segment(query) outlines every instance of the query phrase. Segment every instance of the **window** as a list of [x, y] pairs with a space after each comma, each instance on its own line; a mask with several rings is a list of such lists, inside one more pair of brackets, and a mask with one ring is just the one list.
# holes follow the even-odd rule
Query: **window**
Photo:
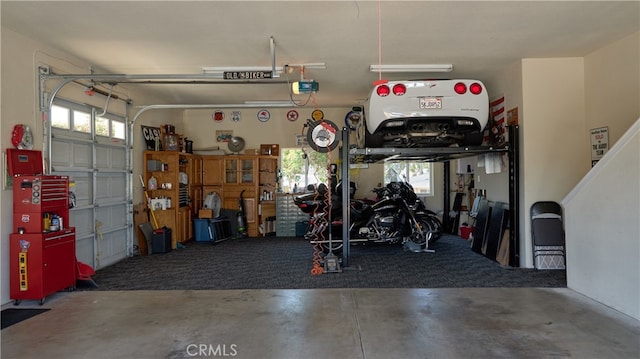
[[384, 184], [395, 181], [406, 181], [412, 185], [416, 194], [420, 196], [430, 196], [434, 195], [433, 190], [433, 177], [432, 164], [427, 162], [385, 162], [384, 167]]
[[[77, 104], [63, 100], [57, 100], [55, 104], [51, 107], [51, 127], [62, 130], [71, 130], [93, 136], [91, 135], [106, 137], [108, 141], [115, 140], [125, 140], [126, 136], [126, 119], [120, 116], [108, 113], [103, 116], [96, 116], [96, 109], [86, 105]], [[92, 133], [92, 115], [94, 118], [93, 129], [94, 133]]]
[[328, 166], [329, 166], [327, 153], [321, 153], [314, 151], [308, 153], [299, 148], [282, 149], [281, 164], [281, 184], [283, 192], [288, 193], [293, 193], [297, 191], [303, 191], [308, 185], [312, 184], [327, 183], [328, 173]]
[[119, 139], [125, 139], [125, 123], [121, 121], [113, 120], [112, 119], [111, 126], [111, 131], [112, 137]]
[[73, 128], [75, 131], [87, 133], [91, 133], [91, 123], [90, 125], [91, 118], [91, 114], [83, 111], [73, 110]]
[[53, 127], [65, 129], [70, 129], [70, 110], [67, 108], [55, 105], [53, 105], [51, 109], [51, 124]]
[[109, 136], [109, 119], [104, 117], [97, 117], [95, 121], [95, 131], [96, 135], [107, 136]]

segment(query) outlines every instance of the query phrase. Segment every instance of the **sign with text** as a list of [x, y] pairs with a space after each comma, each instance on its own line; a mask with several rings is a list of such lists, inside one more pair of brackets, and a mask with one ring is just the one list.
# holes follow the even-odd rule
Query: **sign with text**
[[609, 145], [608, 138], [608, 127], [602, 127], [600, 128], [591, 129], [591, 151], [592, 167], [601, 159], [608, 150]]
[[[161, 129], [157, 127], [152, 127], [141, 125], [142, 132], [146, 145], [146, 150], [162, 150]], [[156, 148], [156, 140], [159, 145], [159, 148]]]
[[264, 79], [270, 79], [274, 76], [272, 71], [226, 71], [222, 73], [225, 80], [243, 80]]

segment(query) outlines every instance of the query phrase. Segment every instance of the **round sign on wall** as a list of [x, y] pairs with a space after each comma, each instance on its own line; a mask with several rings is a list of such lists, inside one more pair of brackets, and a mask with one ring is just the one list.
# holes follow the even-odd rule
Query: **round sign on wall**
[[311, 115], [314, 120], [318, 121], [323, 119], [324, 118], [324, 114], [322, 110], [318, 109], [317, 109], [313, 111]]
[[224, 119], [224, 112], [221, 110], [216, 110], [212, 115], [212, 119], [216, 122], [222, 122]]
[[292, 122], [297, 120], [299, 116], [299, 113], [295, 110], [291, 110], [287, 112], [287, 119]]
[[264, 109], [263, 109], [259, 111], [258, 110], [257, 117], [260, 122], [267, 122], [270, 118], [270, 113], [268, 110]]

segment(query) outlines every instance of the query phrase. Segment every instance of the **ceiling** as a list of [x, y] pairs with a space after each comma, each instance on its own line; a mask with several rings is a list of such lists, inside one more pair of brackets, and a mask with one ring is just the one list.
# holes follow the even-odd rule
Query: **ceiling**
[[[373, 82], [379, 79], [472, 78], [483, 80], [491, 92], [493, 75], [521, 58], [580, 57], [640, 29], [640, 2], [636, 1], [358, 1], [139, 1], [50, 1], [40, 2], [3, 0], [0, 4], [2, 26], [50, 45], [89, 63], [96, 73], [139, 74], [201, 74], [202, 66], [272, 66], [272, 54], [275, 54], [275, 66], [324, 62], [326, 70], [305, 70], [305, 78], [317, 80], [320, 90], [309, 99], [307, 95], [295, 95], [294, 99], [315, 107], [353, 106], [361, 103], [367, 98]], [[161, 97], [166, 104], [237, 104], [245, 101], [287, 100], [290, 93], [284, 74], [273, 84], [235, 84], [229, 81], [222, 84], [144, 84], [144, 89]], [[450, 63], [454, 65], [454, 72], [443, 74], [381, 74], [369, 72], [369, 65], [378, 63], [397, 64]], [[287, 80], [294, 81], [301, 77], [295, 71]], [[88, 73], [89, 68], [78, 67], [78, 73]], [[269, 38], [274, 38], [275, 50], [271, 51]]]

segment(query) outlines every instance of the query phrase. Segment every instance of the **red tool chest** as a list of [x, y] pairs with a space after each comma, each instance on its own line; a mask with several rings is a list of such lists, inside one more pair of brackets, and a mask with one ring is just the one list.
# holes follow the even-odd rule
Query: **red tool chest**
[[43, 175], [42, 155], [41, 151], [7, 149], [9, 173], [13, 176], [13, 232], [10, 236], [10, 296], [16, 305], [22, 300], [39, 300], [42, 305], [46, 296], [61, 290], [75, 288], [76, 272], [75, 228], [69, 227], [69, 181], [67, 176]]

